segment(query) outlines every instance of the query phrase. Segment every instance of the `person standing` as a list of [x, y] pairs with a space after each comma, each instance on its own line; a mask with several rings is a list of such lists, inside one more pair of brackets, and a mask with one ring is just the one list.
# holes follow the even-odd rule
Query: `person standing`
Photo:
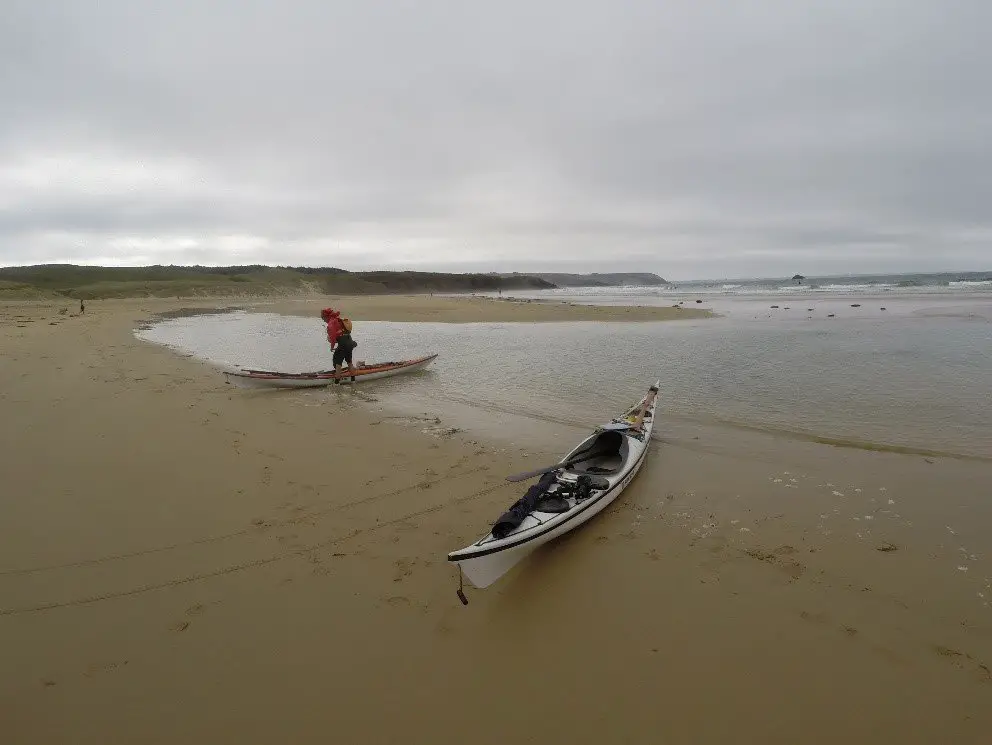
[[[353, 368], [352, 353], [357, 344], [352, 337], [352, 322], [347, 318], [342, 318], [339, 311], [330, 308], [326, 308], [321, 311], [321, 317], [327, 325], [327, 339], [333, 351], [332, 363], [336, 374], [335, 385], [340, 383], [340, 374], [343, 370], [343, 365], [346, 361], [350, 372]], [[351, 381], [355, 382], [355, 377], [351, 375]]]

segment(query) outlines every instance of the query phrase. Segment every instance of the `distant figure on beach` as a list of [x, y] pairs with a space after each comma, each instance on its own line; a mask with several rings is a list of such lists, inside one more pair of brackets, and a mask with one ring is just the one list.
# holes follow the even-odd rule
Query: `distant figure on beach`
[[[349, 372], [353, 367], [352, 357], [353, 349], [358, 345], [351, 336], [352, 322], [346, 318], [341, 318], [340, 312], [330, 308], [326, 308], [321, 311], [321, 317], [327, 325], [327, 339], [333, 351], [332, 363], [336, 373], [340, 373], [343, 368], [343, 363], [347, 361]], [[335, 378], [334, 384], [339, 384], [339, 379]], [[355, 382], [355, 377], [351, 376], [351, 381]]]
[[85, 307], [83, 299], [80, 299], [80, 314], [83, 314], [85, 311]]

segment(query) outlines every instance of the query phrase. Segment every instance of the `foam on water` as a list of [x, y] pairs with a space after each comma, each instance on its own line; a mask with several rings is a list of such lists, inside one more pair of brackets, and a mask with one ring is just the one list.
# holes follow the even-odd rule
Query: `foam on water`
[[784, 278], [673, 282], [665, 285], [649, 286], [559, 288], [554, 290], [523, 291], [509, 293], [518, 297], [570, 299], [587, 299], [593, 302], [609, 302], [635, 297], [643, 299], [677, 299], [681, 297], [774, 297], [792, 294], [800, 296], [823, 297], [848, 295], [913, 296], [947, 296], [957, 294], [992, 297], [992, 272], [969, 272], [962, 273], [805, 277], [801, 280], [790, 280]]

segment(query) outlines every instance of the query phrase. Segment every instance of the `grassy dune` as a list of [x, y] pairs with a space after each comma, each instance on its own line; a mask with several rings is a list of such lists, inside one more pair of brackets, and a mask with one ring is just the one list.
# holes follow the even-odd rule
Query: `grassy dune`
[[494, 291], [500, 289], [537, 289], [555, 287], [551, 282], [523, 275], [508, 278], [485, 274], [453, 274], [422, 272], [351, 272], [335, 268], [244, 266], [219, 267], [183, 266], [116, 267], [81, 266], [61, 264], [0, 268], [0, 299], [38, 299], [62, 297], [77, 299], [144, 297], [203, 297], [329, 294], [371, 294]]

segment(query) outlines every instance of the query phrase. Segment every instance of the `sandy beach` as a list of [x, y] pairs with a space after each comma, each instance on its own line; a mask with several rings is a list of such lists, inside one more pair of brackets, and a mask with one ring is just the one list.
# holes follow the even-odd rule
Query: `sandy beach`
[[325, 301], [357, 320], [376, 321], [442, 322], [529, 322], [594, 321], [646, 321], [685, 320], [710, 317], [713, 313], [703, 307], [615, 307], [582, 305], [571, 302], [533, 299], [496, 298], [484, 296], [379, 295], [375, 296], [328, 297], [324, 301], [294, 299], [252, 304], [254, 308], [282, 314], [319, 317], [319, 311]]
[[619, 501], [582, 529], [540, 552], [495, 586], [457, 601], [457, 577], [444, 555], [478, 537], [523, 490], [503, 477], [553, 458], [573, 442], [549, 441], [544, 449], [516, 447], [466, 431], [450, 433], [432, 411], [403, 417], [377, 405], [370, 389], [257, 394], [234, 389], [211, 366], [134, 338], [133, 328], [163, 312], [231, 306], [314, 317], [327, 301], [358, 320], [465, 321], [658, 320], [706, 317], [701, 309], [602, 307], [475, 298], [381, 297], [298, 300], [94, 300], [81, 317], [73, 303], [0, 304], [0, 695], [0, 733], [10, 743], [487, 743], [544, 742], [597, 743], [987, 743], [992, 725], [992, 569], [987, 557], [992, 463], [861, 451], [741, 431], [689, 428], [665, 419], [644, 470]]

